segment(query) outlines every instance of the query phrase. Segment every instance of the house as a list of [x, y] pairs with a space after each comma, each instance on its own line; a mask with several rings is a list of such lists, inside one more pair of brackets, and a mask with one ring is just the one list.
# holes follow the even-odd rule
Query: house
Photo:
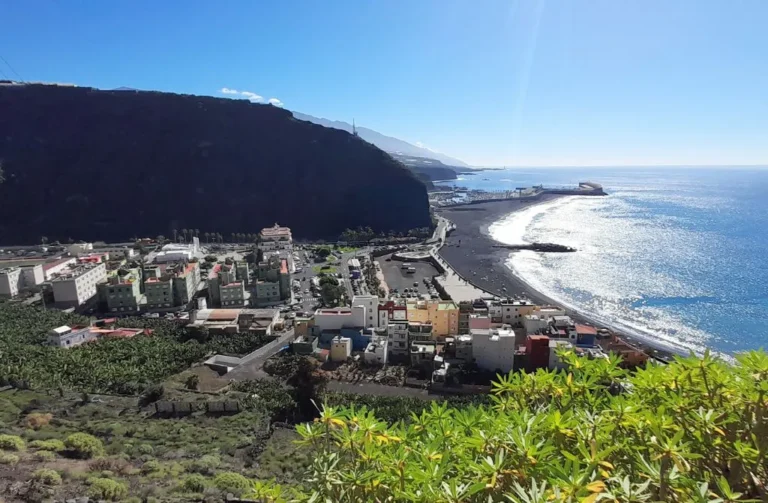
[[559, 370], [567, 367], [558, 354], [558, 351], [572, 349], [573, 345], [570, 341], [558, 339], [550, 339], [549, 344], [549, 357], [548, 368], [551, 370]]
[[381, 303], [377, 306], [378, 312], [378, 328], [388, 327], [390, 323], [394, 322], [407, 321], [407, 306], [402, 302], [397, 302], [390, 300]]
[[292, 236], [290, 228], [278, 226], [277, 222], [274, 226], [262, 229], [259, 235], [259, 247], [264, 251], [269, 251], [281, 249], [288, 249], [292, 248]]
[[378, 309], [379, 305], [379, 300], [378, 296], [372, 295], [354, 295], [351, 304], [353, 306], [365, 306], [365, 322], [364, 326], [369, 328], [374, 327], [378, 328], [380, 326], [379, 321], [379, 313]]
[[435, 358], [436, 352], [436, 345], [434, 341], [430, 342], [415, 342], [411, 344], [410, 352], [411, 367], [431, 367]]
[[319, 309], [315, 311], [314, 318], [314, 322], [316, 330], [324, 331], [329, 330], [338, 330], [342, 328], [357, 328], [366, 327], [365, 323], [366, 319], [365, 314], [366, 310], [364, 306], [354, 306], [350, 308], [344, 307]]
[[433, 328], [432, 324], [428, 322], [408, 321], [408, 339], [410, 343], [419, 342], [429, 342], [434, 341], [433, 334]]
[[48, 335], [48, 345], [64, 348], [77, 346], [96, 339], [96, 335], [90, 331], [90, 327], [70, 327], [65, 325], [51, 330]]
[[106, 265], [102, 262], [90, 262], [68, 267], [52, 275], [51, 284], [56, 305], [61, 308], [78, 307], [97, 297], [97, 285], [106, 281]]
[[459, 308], [453, 301], [437, 300], [426, 300], [408, 299], [406, 303], [407, 309], [407, 319], [411, 321], [425, 323], [431, 323], [434, 328], [432, 333], [433, 337], [440, 338], [452, 335], [457, 335], [459, 330]]
[[229, 264], [216, 264], [209, 274], [208, 283], [208, 292], [212, 305], [219, 307], [229, 308], [234, 307], [243, 307], [246, 303], [245, 281], [237, 279], [236, 266]]
[[409, 331], [408, 322], [404, 320], [392, 321], [387, 326], [387, 335], [389, 342], [389, 351], [394, 355], [402, 356], [403, 355], [407, 355], [409, 351]]
[[364, 351], [363, 356], [364, 361], [369, 364], [374, 364], [385, 365], [388, 361], [388, 341], [387, 337], [373, 336]]
[[9, 298], [16, 297], [23, 286], [23, 277], [21, 268], [17, 267], [9, 267], [7, 268], [0, 269], [0, 297]]
[[331, 343], [330, 352], [329, 356], [331, 361], [336, 362], [342, 362], [347, 360], [352, 355], [352, 342], [351, 338], [339, 336], [334, 337]]
[[[143, 296], [140, 291], [141, 275], [138, 269], [123, 270], [113, 271], [108, 278], [106, 283], [98, 285], [101, 299], [108, 312], [116, 314], [130, 314], [139, 312]], [[126, 273], [121, 275], [121, 272]]]
[[514, 369], [515, 352], [516, 348], [514, 331], [510, 329], [489, 329], [483, 330], [479, 329], [471, 331], [472, 343], [472, 355], [478, 367], [485, 370], [507, 373]]

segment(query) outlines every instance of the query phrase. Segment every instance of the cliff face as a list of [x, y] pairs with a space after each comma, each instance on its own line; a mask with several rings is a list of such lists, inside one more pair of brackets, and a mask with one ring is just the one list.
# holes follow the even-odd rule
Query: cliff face
[[376, 231], [400, 231], [431, 225], [425, 186], [398, 162], [374, 146], [345, 132], [294, 119], [290, 112], [267, 105], [252, 104], [246, 101], [152, 92], [112, 91], [40, 85], [0, 86], [0, 155], [5, 181], [0, 184], [0, 243], [32, 243], [45, 236], [50, 240], [82, 239], [123, 240], [135, 236], [169, 235], [172, 229], [188, 228], [228, 235], [233, 232], [254, 232], [276, 222], [290, 227], [299, 238], [336, 238], [344, 229], [369, 226]]

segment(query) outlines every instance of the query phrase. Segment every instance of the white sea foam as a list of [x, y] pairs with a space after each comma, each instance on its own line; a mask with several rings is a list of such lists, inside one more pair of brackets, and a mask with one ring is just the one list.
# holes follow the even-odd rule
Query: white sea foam
[[[578, 251], [572, 254], [541, 254], [533, 252], [518, 252], [511, 255], [507, 263], [514, 273], [533, 288], [568, 308], [656, 345], [702, 352], [712, 336], [660, 307], [645, 303], [647, 299], [707, 299], [710, 294], [705, 287], [686, 280], [685, 264], [697, 253], [707, 253], [707, 240], [699, 233], [687, 232], [675, 225], [674, 217], [656, 216], [651, 220], [636, 216], [636, 210], [624, 199], [615, 197], [597, 198], [565, 197], [530, 207], [510, 215], [490, 226], [488, 231], [495, 240], [508, 244], [539, 242], [552, 242], [575, 247]], [[675, 275], [657, 263], [661, 247], [665, 250], [664, 263], [676, 265]]]

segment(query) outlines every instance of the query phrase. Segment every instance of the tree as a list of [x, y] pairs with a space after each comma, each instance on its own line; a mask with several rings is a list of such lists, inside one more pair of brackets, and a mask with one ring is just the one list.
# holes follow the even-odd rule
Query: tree
[[196, 237], [199, 238], [200, 231], [198, 230], [200, 229], [194, 229], [193, 233], [195, 238]]
[[328, 257], [329, 256], [331, 252], [330, 248], [326, 247], [321, 247], [315, 251], [316, 255], [324, 259]]
[[211, 232], [205, 232], [204, 234], [205, 242], [209, 244]]
[[164, 243], [166, 239], [164, 235], [161, 234], [156, 237], [156, 241], [159, 243]]
[[48, 242], [48, 238], [46, 236], [42, 236], [40, 240], [42, 245], [44, 245]]
[[219, 243], [223, 243], [223, 237], [221, 233], [217, 233], [216, 235]]
[[189, 230], [185, 228], [181, 231], [185, 244], [187, 241], [187, 239], [189, 231]]
[[172, 229], [172, 238], [174, 242], [178, 242], [178, 232], [176, 228]]

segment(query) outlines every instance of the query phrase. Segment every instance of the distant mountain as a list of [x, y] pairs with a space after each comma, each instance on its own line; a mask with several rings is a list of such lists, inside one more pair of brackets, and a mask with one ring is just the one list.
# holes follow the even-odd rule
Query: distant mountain
[[[385, 151], [392, 154], [394, 153], [406, 156], [412, 156], [433, 159], [440, 161], [444, 164], [466, 168], [470, 166], [462, 161], [426, 148], [420, 147], [394, 137], [387, 136], [373, 130], [363, 127], [357, 127], [358, 134], [363, 139]], [[298, 119], [315, 123], [326, 127], [344, 130], [348, 132], [352, 132], [352, 125], [342, 121], [334, 121], [322, 118], [319, 118], [297, 112], [292, 112], [294, 116]]]
[[0, 185], [0, 244], [39, 242], [41, 236], [64, 242], [69, 239], [120, 241], [136, 236], [171, 235], [173, 229], [197, 229], [229, 236], [238, 232], [253, 232], [277, 222], [292, 228], [295, 237], [305, 239], [336, 238], [347, 228], [370, 227], [375, 233], [402, 232], [432, 224], [424, 181], [379, 148], [346, 132], [295, 119], [286, 109], [246, 101], [146, 91], [111, 91], [52, 85], [0, 85], [0, 154], [3, 176]]

